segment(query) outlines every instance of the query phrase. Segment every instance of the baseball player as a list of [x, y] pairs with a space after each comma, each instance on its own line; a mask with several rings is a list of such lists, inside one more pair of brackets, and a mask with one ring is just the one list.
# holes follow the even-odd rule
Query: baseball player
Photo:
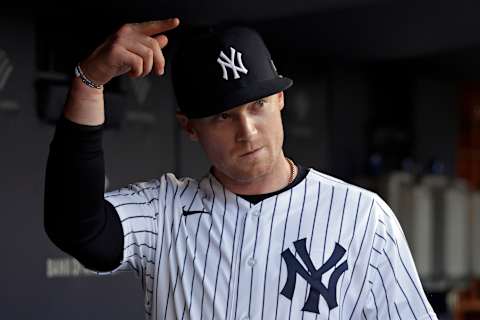
[[284, 91], [292, 85], [292, 80], [279, 74], [261, 37], [252, 29], [241, 27], [213, 29], [181, 46], [172, 63], [173, 84], [180, 110], [177, 115], [180, 125], [191, 139], [200, 143], [212, 165], [210, 171], [200, 180], [167, 174], [104, 194], [104, 165], [102, 149], [102, 125], [104, 121], [103, 86], [113, 77], [126, 73], [133, 77], [164, 73], [165, 61], [161, 51], [167, 43], [165, 32], [178, 26], [178, 19], [124, 25], [77, 67], [63, 116], [57, 127], [48, 158], [45, 197], [45, 228], [52, 241], [87, 267], [103, 273], [131, 269], [142, 279], [146, 319], [345, 319], [437, 319], [425, 295], [401, 227], [392, 211], [378, 195], [299, 164], [284, 155], [281, 112], [284, 107]]

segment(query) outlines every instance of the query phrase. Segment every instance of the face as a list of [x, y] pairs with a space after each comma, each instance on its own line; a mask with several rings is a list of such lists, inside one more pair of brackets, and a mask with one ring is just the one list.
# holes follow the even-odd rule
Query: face
[[283, 92], [278, 93], [234, 108], [217, 115], [199, 119], [189, 119], [181, 115], [177, 115], [181, 125], [192, 139], [198, 141], [202, 146], [213, 166], [215, 174], [219, 177], [227, 178], [240, 183], [251, 182], [271, 173], [275, 167], [283, 157], [282, 147], [283, 143], [283, 129], [281, 117], [281, 111], [284, 105]]

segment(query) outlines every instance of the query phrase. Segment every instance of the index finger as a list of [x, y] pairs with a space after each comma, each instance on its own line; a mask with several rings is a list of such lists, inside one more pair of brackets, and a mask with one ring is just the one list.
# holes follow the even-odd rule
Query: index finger
[[135, 30], [140, 32], [148, 36], [154, 35], [160, 33], [176, 28], [180, 22], [178, 18], [171, 18], [164, 20], [157, 20], [138, 23], [134, 23], [132, 26]]

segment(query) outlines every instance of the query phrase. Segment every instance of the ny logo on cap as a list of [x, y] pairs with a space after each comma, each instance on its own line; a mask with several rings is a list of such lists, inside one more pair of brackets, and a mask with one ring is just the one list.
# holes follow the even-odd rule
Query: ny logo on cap
[[[230, 59], [221, 51], [217, 61], [222, 68], [223, 74], [223, 79], [228, 80], [227, 66], [233, 71], [234, 79], [240, 78], [239, 71], [247, 75], [248, 71], [244, 66], [241, 58], [243, 53], [237, 52], [234, 48], [230, 47]], [[237, 60], [238, 66], [235, 63], [235, 56]]]

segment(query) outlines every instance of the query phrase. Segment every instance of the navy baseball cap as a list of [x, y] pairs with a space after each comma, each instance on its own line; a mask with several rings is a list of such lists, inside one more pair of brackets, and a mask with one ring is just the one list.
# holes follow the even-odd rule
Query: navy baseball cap
[[187, 41], [180, 46], [172, 61], [172, 77], [174, 90], [180, 110], [190, 118], [200, 118], [214, 115], [235, 107], [276, 93], [285, 90], [293, 84], [292, 80], [279, 74], [272, 60], [269, 52], [261, 36], [253, 29], [235, 26], [226, 28], [212, 29]]

